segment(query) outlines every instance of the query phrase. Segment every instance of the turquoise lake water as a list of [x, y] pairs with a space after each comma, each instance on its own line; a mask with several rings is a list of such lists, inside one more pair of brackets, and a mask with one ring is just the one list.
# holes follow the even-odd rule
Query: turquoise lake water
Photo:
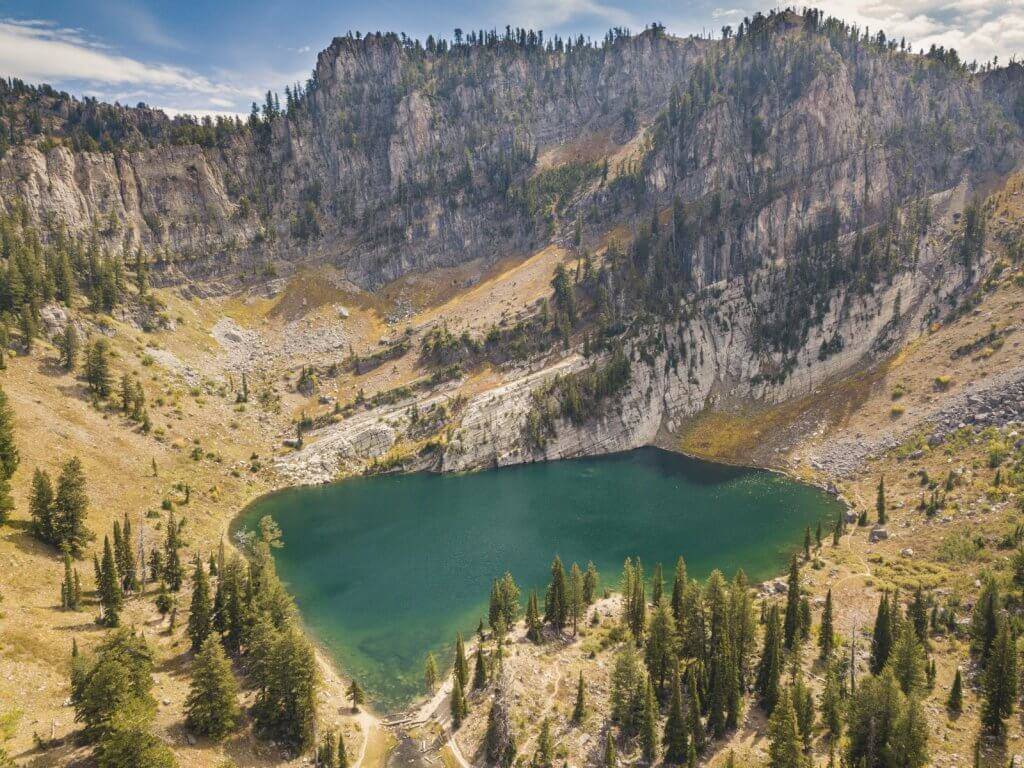
[[822, 491], [769, 472], [711, 464], [650, 448], [610, 456], [535, 464], [462, 475], [422, 474], [357, 478], [333, 485], [283, 490], [254, 502], [242, 514], [237, 524], [253, 529], [261, 516], [271, 514], [283, 532], [284, 548], [275, 552], [279, 573], [296, 599], [305, 623], [348, 674], [354, 674], [367, 689], [374, 706], [385, 711], [399, 709], [421, 691], [424, 656], [433, 649], [444, 674], [455, 632], [472, 632], [486, 609], [491, 580], [510, 570], [522, 588], [524, 603], [529, 588], [536, 588], [542, 599], [552, 557], [557, 553], [565, 563], [594, 561], [605, 585], [616, 586], [624, 558], [640, 556], [649, 575], [655, 562], [662, 562], [669, 580], [677, 555], [685, 557], [691, 577], [703, 579], [715, 567], [730, 575], [742, 566], [753, 583], [781, 572], [790, 554], [802, 545], [804, 527], [822, 520], [829, 531], [840, 504]]

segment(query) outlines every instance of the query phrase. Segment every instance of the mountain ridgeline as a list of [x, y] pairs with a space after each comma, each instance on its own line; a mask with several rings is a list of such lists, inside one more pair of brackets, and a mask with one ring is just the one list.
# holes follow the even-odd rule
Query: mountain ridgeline
[[[81, 233], [98, 227], [109, 249], [140, 245], [149, 255], [155, 281], [174, 282], [185, 276], [246, 276], [273, 265], [326, 261], [342, 266], [352, 280], [370, 289], [407, 272], [524, 252], [570, 234], [578, 218], [589, 236], [673, 206], [671, 289], [698, 288], [783, 260], [793, 269], [793, 252], [813, 254], [841, 236], [892, 220], [895, 209], [913, 200], [1013, 167], [1020, 151], [1021, 66], [979, 73], [944, 51], [920, 55], [814, 12], [786, 12], [755, 17], [718, 40], [671, 37], [657, 24], [638, 35], [612, 31], [603, 42], [552, 39], [530, 32], [476, 33], [426, 45], [395, 34], [338, 37], [320, 55], [308, 83], [287, 91], [283, 109], [272, 96], [248, 121], [169, 119], [157, 110], [104, 105], [12, 81], [0, 88], [0, 195], [5, 206], [23, 202], [31, 222]], [[877, 275], [858, 270], [862, 282]]]

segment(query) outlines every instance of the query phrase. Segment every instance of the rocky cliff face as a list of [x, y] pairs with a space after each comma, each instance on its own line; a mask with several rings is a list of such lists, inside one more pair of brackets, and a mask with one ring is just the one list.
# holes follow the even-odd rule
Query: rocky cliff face
[[579, 216], [593, 233], [671, 203], [702, 206], [715, 224], [689, 236], [698, 283], [707, 284], [784, 256], [803, 233], [835, 214], [843, 231], [880, 220], [893, 204], [955, 186], [964, 176], [1004, 170], [1017, 160], [1020, 66], [982, 76], [859, 38], [814, 17], [778, 14], [751, 22], [743, 40], [675, 39], [656, 29], [593, 46], [577, 43], [550, 50], [539, 40], [518, 37], [427, 49], [397, 35], [337, 38], [320, 55], [308, 87], [283, 110], [231, 130], [187, 131], [150, 110], [110, 109], [122, 139], [95, 151], [64, 138], [102, 121], [95, 104], [81, 110], [40, 94], [14, 103], [23, 112], [47, 110], [53, 117], [0, 158], [0, 200], [23, 199], [35, 221], [58, 221], [79, 232], [100, 219], [110, 248], [127, 238], [146, 247], [163, 267], [163, 281], [210, 274], [247, 275], [269, 262], [332, 261], [369, 288], [414, 270], [526, 251], [567, 230]]

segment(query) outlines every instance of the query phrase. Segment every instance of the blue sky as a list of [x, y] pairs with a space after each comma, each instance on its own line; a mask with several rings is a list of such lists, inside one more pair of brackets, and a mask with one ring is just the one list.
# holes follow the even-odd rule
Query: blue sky
[[[688, 34], [716, 30], [768, 5], [747, 0], [480, 0], [375, 0], [371, 2], [283, 2], [279, 0], [222, 0], [216, 3], [163, 0], [0, 0], [0, 75], [50, 83], [64, 90], [132, 104], [141, 101], [171, 110], [199, 112], [247, 112], [248, 104], [268, 88], [280, 90], [288, 83], [306, 80], [318, 53], [333, 37], [351, 30], [396, 30], [424, 39], [429, 34], [450, 36], [453, 29], [502, 28], [507, 24], [543, 29], [547, 33], [600, 35], [611, 26], [628, 26], [637, 31], [652, 20], [663, 22], [673, 34]], [[970, 59], [986, 60], [997, 54], [1002, 62], [1024, 51], [1024, 2], [1018, 0], [838, 0], [817, 6], [872, 29], [882, 28], [891, 36], [905, 36], [916, 48], [934, 43], [954, 46]]]

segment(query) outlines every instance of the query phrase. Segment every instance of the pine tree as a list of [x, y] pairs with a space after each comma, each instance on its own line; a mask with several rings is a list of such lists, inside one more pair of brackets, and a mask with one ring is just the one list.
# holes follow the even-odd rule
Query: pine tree
[[811, 543], [812, 543], [810, 527], [805, 525], [805, 532], [803, 548], [804, 550], [804, 561], [809, 562], [811, 558]]
[[593, 562], [588, 562], [584, 576], [584, 588], [583, 593], [585, 605], [590, 606], [596, 601], [599, 584], [599, 574]]
[[57, 545], [62, 548], [66, 546], [72, 557], [80, 557], [86, 544], [93, 538], [85, 526], [88, 504], [88, 500], [85, 490], [85, 478], [81, 462], [76, 456], [63, 463], [53, 504], [53, 518], [57, 533]]
[[893, 763], [898, 766], [905, 766], [909, 768], [921, 768], [929, 764], [927, 745], [929, 730], [927, 720], [918, 698], [910, 696], [895, 723], [891, 740]]
[[812, 624], [812, 615], [809, 598], [805, 596], [801, 598], [799, 605], [799, 633], [800, 641], [803, 642], [810, 639]]
[[438, 682], [438, 670], [435, 658], [432, 652], [428, 652], [425, 665], [425, 669], [424, 680], [425, 688], [428, 694], [432, 694], [436, 689]]
[[0, 476], [9, 479], [14, 473], [20, 462], [20, 455], [16, 444], [14, 432], [14, 411], [4, 390], [0, 387]]
[[249, 652], [253, 654], [252, 676], [258, 688], [255, 704], [252, 709], [257, 734], [275, 741], [299, 753], [314, 745], [316, 717], [316, 704], [319, 675], [313, 648], [299, 630], [287, 622], [282, 630], [269, 629], [260, 639], [255, 629], [252, 637]]
[[797, 559], [794, 555], [791, 560], [788, 581], [788, 588], [784, 622], [784, 645], [787, 650], [792, 650], [800, 636], [800, 598], [799, 567]]
[[123, 597], [109, 537], [105, 536], [98, 588], [100, 602], [103, 610], [103, 622], [106, 627], [117, 627], [119, 623], [119, 616], [123, 601]]
[[348, 759], [346, 744], [345, 744], [343, 731], [339, 730], [336, 755], [337, 753], [337, 768], [348, 768], [349, 764]]
[[684, 560], [681, 556], [677, 558], [674, 574], [672, 593], [670, 602], [673, 616], [677, 626], [681, 628], [685, 619], [684, 612], [684, 604], [686, 588], [688, 583], [686, 565]]
[[706, 735], [704, 725], [701, 719], [702, 706], [698, 690], [697, 673], [692, 665], [687, 671], [687, 684], [688, 690], [686, 708], [690, 741], [689, 749], [691, 753], [699, 754], [703, 753], [706, 745]]
[[63, 559], [64, 563], [64, 576], [61, 587], [62, 607], [69, 610], [79, 610], [81, 599], [81, 587], [77, 572], [72, 566], [72, 562], [69, 553], [65, 550]]
[[198, 652], [213, 629], [213, 608], [210, 595], [208, 578], [205, 572], [201, 558], [196, 554], [193, 578], [193, 588], [187, 629], [193, 652]]
[[889, 593], [884, 593], [877, 610], [872, 639], [870, 663], [871, 674], [878, 675], [887, 662], [891, 652], [893, 640], [892, 633], [893, 623], [891, 613]]
[[352, 704], [352, 708], [354, 712], [358, 712], [360, 707], [365, 703], [365, 695], [357, 680], [353, 678], [350, 683], [347, 693], [348, 697]]
[[639, 733], [642, 755], [647, 764], [652, 764], [656, 761], [658, 742], [657, 737], [658, 711], [653, 686], [648, 675], [646, 682], [639, 726]]
[[197, 734], [220, 740], [233, 730], [240, 716], [240, 710], [237, 702], [238, 688], [228, 659], [218, 638], [210, 634], [203, 642], [193, 666], [191, 688], [185, 703], [186, 721], [189, 728]]
[[832, 594], [831, 588], [827, 592], [820, 625], [818, 643], [820, 651], [820, 658], [827, 662], [831, 655], [834, 645], [834, 637], [835, 633], [833, 621]]
[[986, 575], [983, 579], [982, 588], [972, 614], [971, 625], [971, 649], [979, 655], [983, 666], [987, 664], [987, 660], [998, 629], [998, 616], [1002, 603], [995, 579], [990, 575]]
[[541, 729], [538, 739], [538, 746], [534, 757], [533, 764], [534, 768], [552, 768], [554, 747], [551, 731], [549, 718], [545, 718], [542, 722]]
[[662, 599], [664, 588], [664, 580], [662, 564], [660, 562], [655, 564], [651, 579], [651, 603], [656, 606]]
[[884, 480], [884, 476], [881, 476], [877, 487], [876, 504], [876, 509], [878, 516], [878, 523], [883, 526], [887, 523], [886, 512], [886, 502]]
[[126, 511], [122, 528], [123, 536], [123, 550], [117, 558], [125, 592], [133, 592], [139, 589], [139, 584], [135, 556], [132, 544], [132, 529], [130, 519]]
[[959, 666], [956, 671], [954, 679], [947, 702], [947, 708], [954, 714], [960, 714], [963, 709], [963, 701], [962, 678]]
[[535, 592], [531, 592], [528, 602], [526, 617], [527, 638], [533, 642], [538, 643], [542, 642], [543, 638], [542, 624], [539, 612], [537, 596]]
[[469, 671], [462, 634], [457, 632], [455, 655], [453, 665], [453, 676], [458, 680], [463, 689], [468, 684], [469, 678]]
[[782, 651], [782, 630], [780, 626], [778, 606], [773, 604], [770, 609], [765, 631], [763, 648], [757, 674], [756, 689], [761, 699], [766, 712], [770, 714], [776, 705], [779, 696], [780, 680], [783, 664]]
[[475, 664], [473, 682], [473, 690], [481, 690], [487, 686], [487, 669], [482, 648], [482, 644], [478, 643], [475, 656]]
[[688, 732], [678, 669], [674, 669], [671, 685], [672, 690], [664, 735], [665, 757], [665, 763], [680, 765], [686, 760], [689, 745]]
[[464, 692], [464, 688], [458, 675], [454, 675], [453, 687], [450, 699], [450, 709], [452, 725], [453, 730], [457, 730], [461, 725], [468, 713], [468, 704]]
[[815, 713], [812, 693], [805, 682], [801, 670], [797, 667], [791, 692], [791, 699], [796, 714], [798, 731], [803, 741], [804, 748], [809, 750], [813, 734], [814, 721]]
[[569, 612], [567, 588], [565, 573], [560, 557], [556, 556], [552, 562], [551, 571], [551, 580], [548, 586], [545, 601], [545, 611], [544, 620], [552, 624], [555, 629], [560, 631], [565, 627]]
[[908, 618], [911, 622], [919, 640], [923, 647], [927, 647], [928, 639], [928, 617], [927, 602], [924, 596], [922, 588], [918, 586], [915, 592], [914, 599], [910, 605], [908, 611]]
[[63, 331], [59, 334], [57, 342], [59, 354], [60, 365], [67, 371], [72, 371], [75, 369], [80, 345], [77, 332], [73, 323], [69, 322]]
[[769, 749], [769, 768], [803, 768], [804, 762], [797, 730], [797, 719], [789, 691], [784, 689], [780, 694], [778, 702], [771, 715], [768, 727]]
[[908, 623], [903, 623], [898, 633], [887, 662], [905, 695], [911, 696], [919, 692], [925, 682], [925, 674], [926, 662], [924, 651], [912, 625]]
[[163, 562], [163, 577], [171, 591], [176, 592], [180, 590], [184, 579], [184, 571], [179, 552], [181, 545], [178, 525], [173, 510], [169, 510], [167, 515]]
[[0, 473], [0, 525], [6, 523], [15, 506], [11, 490], [10, 480]]
[[603, 768], [617, 768], [618, 762], [617, 754], [612, 734], [610, 727], [606, 729], [606, 734], [602, 764]]
[[500, 768], [511, 768], [515, 760], [516, 750], [509, 705], [507, 685], [504, 679], [499, 678], [491, 707], [488, 714], [487, 725], [484, 743], [487, 763]]
[[579, 673], [576, 699], [572, 715], [572, 722], [578, 725], [582, 723], [586, 714], [585, 691], [582, 669]]
[[667, 605], [662, 600], [656, 607], [650, 625], [644, 652], [644, 660], [656, 690], [661, 697], [664, 693], [666, 684], [675, 662], [674, 642], [675, 630], [674, 622]]
[[337, 762], [335, 738], [333, 733], [328, 733], [322, 738], [321, 743], [317, 750], [315, 762], [315, 768], [336, 768]]
[[98, 338], [87, 346], [84, 367], [84, 376], [91, 393], [102, 399], [106, 399], [111, 394], [111, 376], [108, 357], [109, 353], [109, 344], [105, 338]]
[[825, 675], [825, 682], [822, 693], [820, 705], [822, 723], [828, 729], [834, 743], [841, 734], [842, 725], [841, 708], [841, 699], [842, 691], [836, 663], [829, 663]]
[[981, 717], [982, 723], [987, 730], [994, 735], [1002, 735], [1005, 730], [1005, 719], [1012, 714], [1017, 694], [1017, 659], [1016, 642], [1008, 621], [1004, 615], [1000, 614], [997, 620], [997, 630], [983, 677], [983, 686], [984, 700]]
[[578, 633], [579, 622], [583, 617], [587, 605], [584, 598], [584, 579], [582, 571], [577, 564], [573, 563], [570, 569], [567, 587], [567, 597], [568, 617], [572, 622], [574, 638]]

